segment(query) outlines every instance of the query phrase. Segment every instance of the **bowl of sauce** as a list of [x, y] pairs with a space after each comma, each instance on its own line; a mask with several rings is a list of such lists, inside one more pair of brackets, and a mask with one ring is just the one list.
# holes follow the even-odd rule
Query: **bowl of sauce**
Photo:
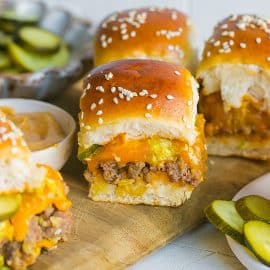
[[31, 150], [34, 161], [41, 164], [46, 164], [58, 170], [62, 168], [68, 159], [72, 151], [76, 126], [75, 122], [71, 115], [62, 109], [54, 105], [44, 102], [28, 99], [0, 99], [0, 110], [4, 111], [7, 116], [22, 132], [25, 140]]

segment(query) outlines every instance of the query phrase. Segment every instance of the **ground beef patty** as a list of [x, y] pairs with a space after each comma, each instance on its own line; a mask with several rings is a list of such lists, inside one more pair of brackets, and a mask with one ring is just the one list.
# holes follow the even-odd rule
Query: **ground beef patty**
[[[175, 161], [169, 161], [165, 162], [160, 166], [152, 166], [145, 162], [129, 162], [124, 166], [120, 166], [117, 162], [112, 160], [105, 162], [100, 163], [98, 169], [102, 174], [105, 181], [109, 183], [113, 183], [117, 184], [119, 180], [128, 178], [136, 179], [141, 176], [147, 183], [148, 181], [148, 176], [149, 172], [154, 171], [152, 172], [161, 171], [166, 172], [171, 182], [178, 182], [182, 181], [189, 184], [196, 186], [199, 182], [197, 178], [192, 174], [191, 170], [188, 166], [182, 159], [179, 159]], [[86, 179], [91, 182], [93, 176], [91, 172], [87, 171], [85, 174]]]
[[64, 212], [56, 210], [54, 207], [48, 207], [46, 211], [39, 215], [35, 216], [30, 220], [28, 233], [25, 238], [24, 242], [8, 241], [3, 241], [0, 246], [0, 255], [4, 256], [6, 265], [11, 267], [12, 269], [19, 270], [25, 269], [29, 263], [33, 263], [37, 255], [35, 251], [37, 244], [39, 241], [48, 239], [56, 242], [66, 240], [67, 235], [71, 228], [71, 216], [70, 212]]

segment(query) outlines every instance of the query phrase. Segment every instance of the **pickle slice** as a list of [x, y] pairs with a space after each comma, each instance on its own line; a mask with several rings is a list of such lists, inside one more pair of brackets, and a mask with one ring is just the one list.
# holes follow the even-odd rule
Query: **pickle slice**
[[259, 220], [263, 221], [270, 222], [270, 201], [260, 196], [255, 195], [251, 195], [242, 198], [236, 202], [236, 208], [238, 212], [243, 219], [247, 221], [252, 220]]
[[209, 221], [218, 229], [222, 232], [226, 234], [241, 244], [244, 244], [243, 233], [243, 227], [244, 221], [241, 217], [236, 210], [235, 206], [235, 202], [231, 201], [218, 200], [214, 200], [205, 210], [205, 214]]
[[82, 161], [87, 159], [91, 157], [96, 154], [101, 150], [102, 146], [97, 144], [94, 144], [88, 148], [84, 150], [79, 150], [78, 157], [78, 159]]
[[0, 195], [0, 221], [6, 220], [7, 219], [11, 217], [18, 209], [20, 205], [21, 201], [21, 195], [19, 194], [8, 194], [6, 195]]
[[36, 27], [27, 26], [21, 28], [18, 33], [18, 36], [22, 44], [27, 48], [31, 49], [31, 50], [43, 53], [50, 53], [55, 52], [59, 49], [61, 41], [60, 37], [46, 30]]
[[10, 61], [9, 57], [4, 53], [0, 52], [0, 70], [6, 68], [8, 68], [10, 65], [11, 64]]
[[1, 14], [0, 15], [0, 20], [2, 21], [9, 22], [11, 23], [24, 25], [35, 24], [38, 22], [38, 18], [36, 17], [30, 16], [26, 16], [18, 14], [15, 10], [7, 10]]
[[0, 48], [4, 48], [3, 49], [7, 48], [8, 44], [8, 43], [12, 41], [12, 37], [11, 36], [6, 34], [2, 32], [0, 32]]
[[41, 54], [27, 50], [23, 48], [12, 42], [8, 44], [8, 50], [11, 57], [16, 64], [24, 69], [24, 70], [32, 72], [40, 70], [44, 68], [55, 67], [60, 67], [64, 66], [69, 63], [70, 55], [69, 50], [65, 44], [62, 44], [60, 48], [56, 53], [47, 55], [48, 54]]
[[253, 251], [257, 258], [267, 265], [270, 266], [270, 224], [267, 223], [263, 221], [253, 220], [254, 221], [249, 221], [245, 223], [243, 228], [244, 236], [245, 241], [248, 247]]

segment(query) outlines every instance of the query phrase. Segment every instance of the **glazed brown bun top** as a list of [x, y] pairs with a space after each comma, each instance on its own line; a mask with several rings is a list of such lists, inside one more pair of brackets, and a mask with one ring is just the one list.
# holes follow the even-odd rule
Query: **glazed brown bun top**
[[213, 34], [206, 43], [203, 54], [202, 61], [199, 66], [198, 72], [198, 76], [205, 71], [219, 64], [225, 63], [234, 64], [246, 64], [255, 65], [270, 70], [270, 21], [254, 15], [239, 15], [237, 16], [233, 15], [220, 22], [215, 28]]
[[85, 147], [94, 144], [105, 144], [118, 135], [124, 132], [129, 137], [147, 137], [155, 135], [173, 139], [184, 139], [193, 144], [196, 136], [195, 121], [197, 112], [198, 94], [196, 82], [188, 70], [178, 65], [154, 60], [121, 60], [106, 64], [95, 69], [87, 76], [84, 82], [84, 93], [81, 98], [80, 103], [80, 107], [81, 111], [80, 118], [81, 131], [79, 137], [81, 146]]
[[194, 57], [190, 42], [190, 33], [191, 29], [189, 21], [186, 15], [178, 10], [165, 8], [141, 8], [139, 9], [128, 10], [114, 13], [106, 18], [99, 26], [96, 32], [94, 40], [94, 61], [96, 66], [116, 60], [132, 58], [138, 59], [143, 58], [147, 58], [166, 61], [181, 64], [188, 67], [192, 64], [190, 62]]

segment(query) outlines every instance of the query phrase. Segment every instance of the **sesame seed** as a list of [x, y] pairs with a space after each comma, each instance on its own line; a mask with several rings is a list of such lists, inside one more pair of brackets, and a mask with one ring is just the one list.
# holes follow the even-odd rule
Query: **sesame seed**
[[112, 37], [110, 37], [107, 39], [107, 43], [110, 43], [108, 44], [112, 43]]
[[103, 113], [103, 111], [102, 110], [98, 110], [96, 114], [97, 115], [102, 115]]
[[124, 97], [123, 93], [119, 93], [119, 97], [120, 99], [124, 99]]
[[115, 93], [116, 91], [116, 87], [112, 87], [111, 90], [112, 93]]
[[176, 20], [177, 18], [177, 13], [176, 12], [172, 12], [172, 17], [171, 15], [172, 20]]
[[145, 113], [145, 117], [147, 118], [151, 118], [153, 116], [149, 113]]
[[118, 99], [119, 98], [115, 97], [114, 96], [113, 101], [116, 105], [117, 104], [119, 103], [118, 100]]
[[100, 124], [100, 126], [103, 122], [103, 119], [100, 117], [98, 120], [98, 124]]
[[230, 46], [233, 46], [234, 45], [234, 41], [232, 40], [230, 40], [229, 43]]
[[105, 91], [103, 86], [98, 86], [97, 85], [96, 90], [101, 92], [104, 93]]
[[213, 44], [215, 47], [220, 45], [222, 43], [218, 40]]
[[270, 62], [270, 56], [266, 58], [266, 61]]
[[98, 102], [99, 106], [100, 105], [104, 103], [104, 99], [102, 98], [100, 98]]
[[246, 48], [247, 47], [246, 43], [242, 43], [241, 41], [240, 46], [242, 48]]
[[106, 80], [109, 80], [113, 78], [113, 75], [110, 71], [109, 73], [104, 75]]
[[126, 40], [129, 39], [129, 35], [127, 34], [126, 34], [122, 36], [122, 40]]
[[118, 27], [117, 26], [113, 26], [112, 29], [114, 31], [118, 31]]
[[92, 111], [97, 107], [96, 103], [92, 103], [90, 107], [90, 108]]
[[91, 84], [89, 83], [88, 82], [86, 89], [89, 90], [91, 88]]
[[104, 40], [101, 44], [103, 48], [106, 48], [107, 46], [107, 42], [105, 41]]
[[260, 39], [262, 38], [258, 37], [256, 39], [256, 43], [259, 44], [260, 44], [262, 40]]
[[126, 23], [122, 23], [120, 26], [120, 29], [126, 28], [127, 26], [127, 24]]
[[135, 37], [136, 36], [136, 32], [134, 31], [133, 30], [130, 34], [131, 37]]
[[147, 104], [146, 106], [146, 110], [151, 110], [152, 108], [152, 104]]
[[101, 41], [105, 41], [106, 39], [106, 35], [104, 34], [102, 34], [100, 38]]
[[127, 33], [127, 29], [126, 28], [122, 28], [124, 29], [121, 29], [120, 33], [121, 31], [121, 34], [126, 34]]
[[173, 100], [175, 98], [171, 95], [168, 95], [165, 97], [169, 100]]
[[227, 29], [228, 28], [228, 24], [223, 24], [221, 27], [221, 29]]
[[210, 57], [211, 55], [211, 51], [209, 51], [206, 53], [207, 57]]
[[178, 77], [181, 73], [180, 72], [176, 70], [175, 72], [174, 70], [174, 75], [175, 73]]
[[144, 89], [139, 92], [139, 96], [144, 96], [148, 94], [148, 91]]
[[153, 99], [157, 98], [157, 94], [152, 94], [149, 96]]

